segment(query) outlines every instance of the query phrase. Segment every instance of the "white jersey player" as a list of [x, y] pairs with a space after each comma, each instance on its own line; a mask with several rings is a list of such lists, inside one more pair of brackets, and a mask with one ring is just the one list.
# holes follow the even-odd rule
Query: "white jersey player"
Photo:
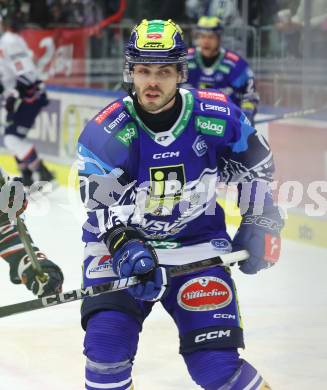
[[29, 186], [36, 180], [49, 181], [53, 179], [53, 175], [48, 170], [40, 159], [34, 146], [31, 142], [26, 139], [28, 131], [32, 128], [36, 118], [42, 108], [48, 104], [48, 100], [44, 88], [44, 84], [39, 79], [37, 70], [33, 60], [33, 54], [23, 39], [17, 32], [13, 18], [9, 17], [2, 21], [2, 26], [3, 34], [0, 39], [0, 74], [1, 88], [7, 114], [4, 141], [4, 145], [14, 156], [16, 160], [22, 176], [24, 185]]

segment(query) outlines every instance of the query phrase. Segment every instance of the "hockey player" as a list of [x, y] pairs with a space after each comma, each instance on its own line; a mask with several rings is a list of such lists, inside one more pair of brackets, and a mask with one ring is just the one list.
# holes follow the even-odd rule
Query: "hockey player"
[[198, 43], [198, 47], [188, 49], [188, 66], [189, 72], [187, 84], [196, 88], [212, 88], [228, 95], [235, 104], [239, 106], [253, 124], [254, 118], [259, 100], [259, 96], [255, 89], [254, 75], [245, 59], [233, 51], [221, 47], [221, 35], [223, 32], [223, 25], [221, 21], [218, 17], [210, 16], [202, 16], [197, 23]]
[[[131, 371], [143, 322], [150, 312], [155, 301], [159, 300], [175, 321], [180, 337], [180, 350], [192, 379], [205, 390], [230, 389], [269, 389], [256, 369], [239, 357], [238, 348], [244, 348], [242, 327], [236, 293], [229, 268], [218, 267], [184, 276], [169, 278], [166, 271], [170, 265], [189, 263], [234, 250], [248, 249], [250, 258], [239, 266], [248, 275], [273, 265], [279, 259], [280, 233], [283, 223], [269, 189], [273, 168], [272, 154], [266, 141], [257, 134], [242, 111], [219, 92], [177, 88], [187, 80], [187, 51], [180, 27], [170, 20], [144, 20], [132, 30], [125, 52], [126, 63], [124, 77], [129, 86], [130, 96], [111, 103], [89, 122], [80, 136], [78, 146], [81, 195], [88, 212], [87, 220], [83, 226], [83, 239], [85, 243], [85, 258], [83, 267], [84, 287], [117, 278], [139, 275], [143, 282], [127, 290], [84, 299], [82, 307], [82, 326], [86, 331], [84, 343], [86, 359], [86, 389], [133, 389]], [[238, 182], [242, 220], [233, 241], [226, 231], [224, 211], [216, 202], [215, 188], [218, 179], [224, 182]]]
[[7, 114], [4, 138], [4, 146], [14, 155], [21, 173], [24, 186], [31, 186], [34, 181], [50, 181], [54, 179], [53, 175], [46, 167], [38, 155], [34, 145], [26, 139], [28, 131], [32, 128], [36, 118], [42, 108], [48, 104], [47, 96], [44, 88], [44, 84], [39, 80], [37, 70], [33, 61], [33, 55], [23, 39], [16, 31], [17, 24], [13, 16], [8, 16], [0, 22], [3, 33], [0, 39], [0, 89]]
[[[13, 284], [23, 284], [36, 295], [40, 297], [47, 295], [56, 293], [61, 291], [62, 285], [64, 278], [60, 267], [47, 258], [32, 241], [32, 247], [36, 255], [42, 270], [47, 277], [47, 281], [41, 281], [38, 277], [30, 261], [20, 237], [13, 217], [20, 215], [25, 209], [27, 204], [23, 190], [23, 186], [20, 182], [10, 181], [6, 178], [7, 182], [1, 186], [0, 191], [0, 258], [2, 258], [9, 264], [10, 270], [10, 279]], [[0, 168], [0, 179], [6, 177], [5, 173]], [[6, 190], [10, 191], [10, 197], [6, 196]], [[9, 213], [13, 211], [14, 216]]]

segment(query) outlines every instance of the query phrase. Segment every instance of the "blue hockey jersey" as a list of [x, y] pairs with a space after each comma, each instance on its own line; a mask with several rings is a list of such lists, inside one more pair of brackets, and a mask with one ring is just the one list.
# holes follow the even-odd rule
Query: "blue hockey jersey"
[[206, 67], [203, 61], [199, 48], [190, 48], [188, 51], [188, 85], [197, 88], [211, 88], [227, 94], [234, 103], [240, 107], [244, 104], [242, 108], [245, 112], [247, 104], [251, 103], [256, 106], [259, 100], [258, 94], [255, 91], [254, 74], [245, 59], [240, 56], [235, 52], [221, 48], [217, 59], [210, 67]]
[[170, 130], [162, 132], [155, 132], [146, 127], [137, 115], [130, 97], [117, 100], [106, 107], [87, 124], [79, 139], [78, 150], [81, 197], [88, 211], [88, 217], [83, 227], [83, 240], [87, 243], [105, 241], [107, 231], [115, 225], [124, 224], [141, 229], [147, 238], [154, 243], [171, 243], [174, 247], [183, 246], [206, 242], [218, 238], [229, 238], [226, 230], [224, 212], [216, 201], [216, 186], [218, 181], [229, 182], [249, 182], [255, 180], [271, 181], [273, 169], [272, 153], [264, 139], [258, 135], [245, 116], [224, 94], [215, 91], [180, 89], [183, 104], [179, 118]]

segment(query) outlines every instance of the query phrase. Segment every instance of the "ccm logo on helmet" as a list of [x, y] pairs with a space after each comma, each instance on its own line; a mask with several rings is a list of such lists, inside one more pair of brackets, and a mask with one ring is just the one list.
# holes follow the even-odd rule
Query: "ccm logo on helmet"
[[175, 157], [179, 157], [180, 153], [180, 151], [175, 151], [177, 152], [169, 152], [159, 153], [153, 154], [153, 159], [162, 159]]
[[197, 335], [194, 340], [196, 344], [197, 343], [199, 343], [209, 340], [211, 340], [225, 337], [229, 338], [231, 335], [231, 330], [215, 330], [217, 331], [212, 331], [210, 332]]

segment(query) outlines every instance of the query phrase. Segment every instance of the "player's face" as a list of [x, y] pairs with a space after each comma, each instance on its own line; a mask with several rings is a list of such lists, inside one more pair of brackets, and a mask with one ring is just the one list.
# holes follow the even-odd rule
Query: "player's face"
[[203, 32], [198, 35], [198, 44], [200, 48], [201, 52], [201, 53], [204, 57], [209, 58], [214, 57], [218, 52], [220, 45], [220, 38], [216, 33], [212, 32]]
[[180, 74], [177, 70], [177, 66], [174, 64], [135, 64], [133, 71], [133, 81], [138, 100], [141, 105], [147, 112], [154, 113], [166, 110], [173, 106], [175, 99], [171, 99], [176, 95], [177, 84], [180, 80]]

